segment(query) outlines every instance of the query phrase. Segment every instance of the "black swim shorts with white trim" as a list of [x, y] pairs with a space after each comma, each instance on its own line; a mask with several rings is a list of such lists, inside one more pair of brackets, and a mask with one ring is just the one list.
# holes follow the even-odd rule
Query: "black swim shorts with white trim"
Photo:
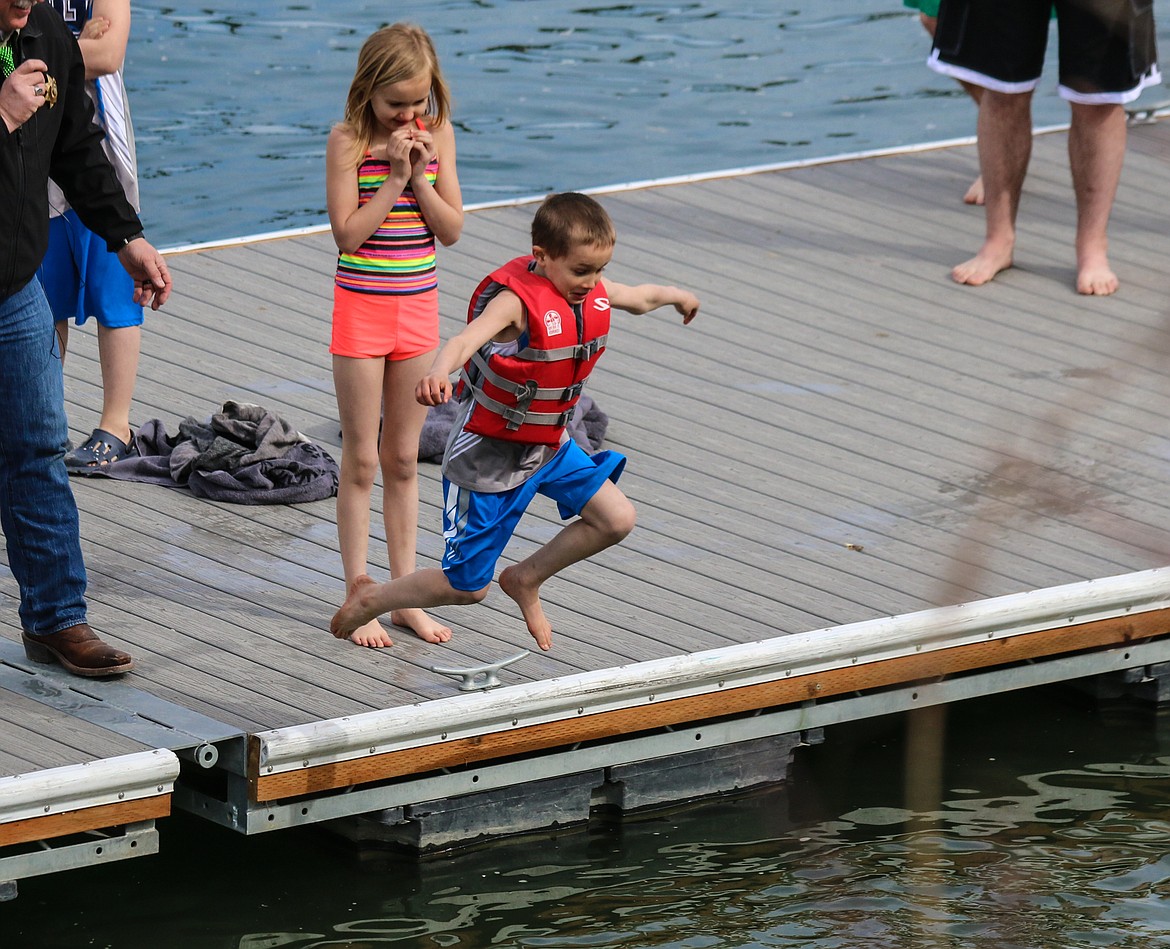
[[1024, 93], [1036, 89], [1043, 69], [1051, 11], [1055, 6], [1058, 34], [1060, 95], [1069, 101], [1087, 104], [1122, 104], [1135, 100], [1146, 87], [1162, 82], [1157, 65], [1153, 0], [942, 0], [929, 66], [937, 72], [999, 92]]

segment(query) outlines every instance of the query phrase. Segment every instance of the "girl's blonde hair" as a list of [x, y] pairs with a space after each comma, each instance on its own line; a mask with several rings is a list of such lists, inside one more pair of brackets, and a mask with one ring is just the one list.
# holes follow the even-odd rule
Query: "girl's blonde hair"
[[431, 80], [427, 113], [430, 125], [441, 125], [450, 120], [451, 102], [450, 93], [442, 74], [437, 55], [430, 37], [422, 28], [410, 23], [397, 23], [374, 32], [364, 43], [359, 53], [357, 67], [346, 100], [344, 124], [354, 136], [355, 165], [373, 142], [377, 123], [370, 103], [375, 91], [382, 86], [413, 79], [429, 72]]

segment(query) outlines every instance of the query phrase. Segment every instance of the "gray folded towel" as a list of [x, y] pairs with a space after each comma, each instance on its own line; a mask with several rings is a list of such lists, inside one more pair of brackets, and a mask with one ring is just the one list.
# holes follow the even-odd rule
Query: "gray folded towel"
[[104, 467], [102, 473], [114, 479], [188, 488], [198, 497], [235, 503], [258, 504], [302, 503], [335, 496], [339, 480], [339, 467], [330, 454], [298, 432], [291, 424], [262, 406], [229, 401], [205, 422], [189, 417], [181, 423], [177, 437], [168, 436], [163, 421], [154, 418], [140, 426], [133, 439], [138, 453]]

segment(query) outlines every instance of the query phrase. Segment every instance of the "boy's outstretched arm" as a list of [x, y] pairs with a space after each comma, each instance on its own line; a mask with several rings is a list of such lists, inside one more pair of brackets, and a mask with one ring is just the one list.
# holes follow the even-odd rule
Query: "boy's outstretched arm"
[[643, 314], [666, 305], [671, 305], [682, 315], [684, 325], [690, 323], [698, 313], [700, 303], [696, 295], [679, 287], [648, 284], [632, 286], [616, 283], [607, 279], [604, 282], [611, 306], [635, 314]]
[[458, 334], [441, 347], [430, 369], [416, 387], [416, 398], [419, 403], [430, 406], [446, 403], [450, 399], [453, 389], [450, 377], [456, 372], [485, 344], [493, 339], [503, 342], [517, 337], [524, 329], [524, 309], [518, 295], [507, 289], [500, 291], [477, 318], [472, 321]]

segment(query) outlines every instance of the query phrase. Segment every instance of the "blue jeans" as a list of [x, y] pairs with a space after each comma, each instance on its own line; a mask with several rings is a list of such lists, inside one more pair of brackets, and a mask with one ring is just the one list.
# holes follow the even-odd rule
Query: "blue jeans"
[[0, 526], [3, 530], [11, 570], [20, 590], [19, 614], [24, 630], [32, 635], [47, 635], [86, 621], [86, 575], [80, 546], [78, 512], [63, 460], [67, 437], [61, 355], [54, 329], [53, 316], [39, 282], [34, 278], [21, 290], [0, 302], [0, 435]]

